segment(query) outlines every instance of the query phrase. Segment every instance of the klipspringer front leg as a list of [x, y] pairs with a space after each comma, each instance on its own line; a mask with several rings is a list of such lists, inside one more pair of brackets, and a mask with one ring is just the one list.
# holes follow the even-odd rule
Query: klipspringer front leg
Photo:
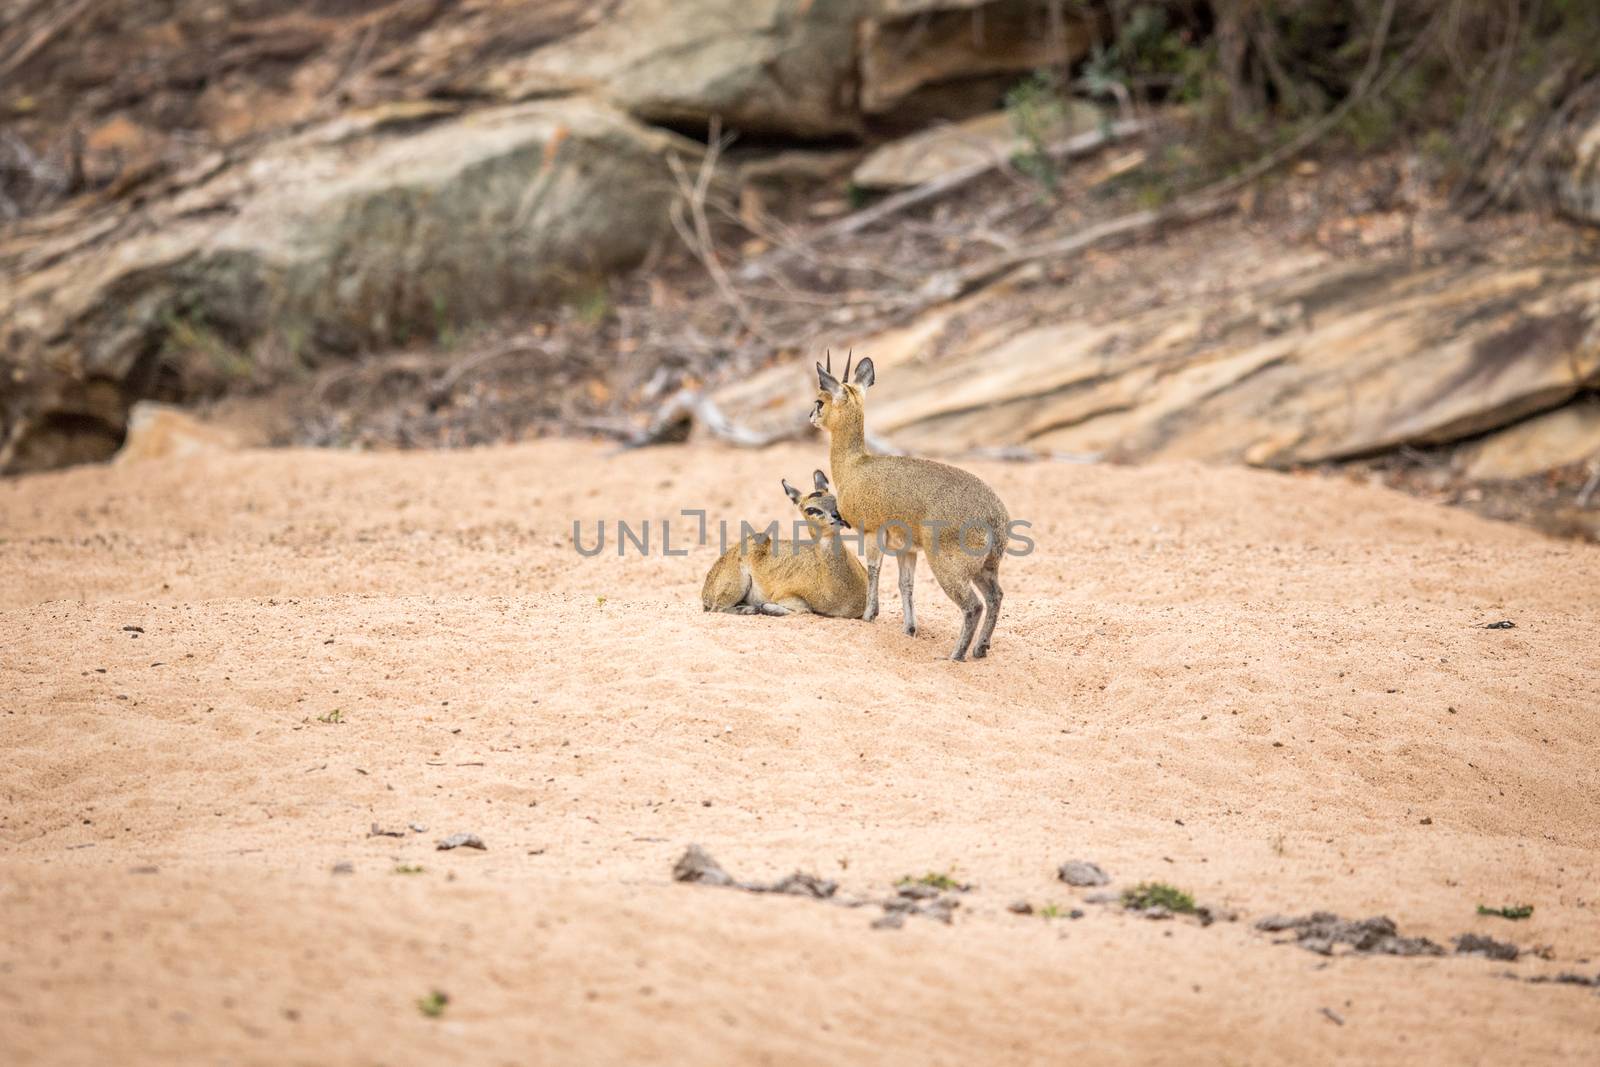
[[913, 602], [913, 589], [917, 559], [917, 551], [911, 547], [901, 551], [898, 558], [899, 591], [903, 609], [903, 631], [910, 636], [915, 636], [917, 630]]
[[876, 535], [877, 530], [866, 534], [866, 547], [868, 584], [866, 605], [862, 618], [866, 621], [873, 621], [877, 617], [879, 608], [878, 587], [883, 551]]

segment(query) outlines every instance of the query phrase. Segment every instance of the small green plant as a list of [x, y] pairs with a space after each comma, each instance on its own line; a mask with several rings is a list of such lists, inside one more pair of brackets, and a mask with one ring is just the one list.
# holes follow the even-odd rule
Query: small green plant
[[607, 597], [603, 595], [597, 595], [596, 600], [597, 605], [602, 607], [606, 604]]
[[1533, 914], [1534, 909], [1532, 905], [1505, 906], [1497, 908], [1493, 908], [1481, 904], [1476, 907], [1478, 915], [1496, 916], [1511, 920], [1520, 920], [1528, 918]]
[[1188, 31], [1170, 24], [1167, 13], [1159, 5], [1141, 4], [1129, 11], [1114, 42], [1107, 46], [1096, 46], [1083, 66], [1082, 79], [1088, 92], [1097, 96], [1114, 96], [1137, 90], [1145, 84], [1165, 86], [1171, 99], [1188, 102], [1199, 100], [1206, 88], [1206, 80], [1215, 60], [1209, 46], [1191, 40]]
[[454, 317], [451, 312], [449, 300], [443, 291], [435, 290], [432, 294], [433, 325], [436, 345], [448, 351], [456, 347], [459, 338], [455, 325]]
[[611, 316], [613, 309], [610, 292], [603, 283], [598, 282], [580, 292], [574, 303], [574, 308], [580, 320], [585, 324], [592, 327], [601, 325]]
[[898, 885], [921, 885], [928, 886], [941, 890], [964, 890], [968, 887], [964, 884], [958, 882], [946, 872], [936, 872], [930, 871], [918, 877], [908, 875], [899, 880]]
[[1145, 909], [1153, 907], [1163, 907], [1174, 913], [1193, 913], [1196, 907], [1193, 896], [1167, 883], [1155, 882], [1145, 882], [1122, 892], [1122, 903], [1128, 909]]
[[1065, 124], [1066, 108], [1057, 79], [1049, 71], [1039, 71], [1010, 90], [1005, 98], [1005, 107], [1014, 131], [1027, 145], [1011, 161], [1017, 170], [1038, 182], [1052, 195], [1058, 191], [1060, 179], [1059, 170], [1048, 149], [1050, 139]]
[[393, 868], [393, 873], [401, 875], [407, 875], [420, 874], [424, 872], [424, 868], [420, 865], [402, 864], [398, 864]]
[[326, 714], [317, 717], [317, 721], [326, 724], [342, 724], [344, 720], [342, 709], [336, 708]]
[[437, 990], [433, 990], [426, 996], [418, 999], [417, 1004], [419, 1011], [425, 1016], [431, 1018], [437, 1018], [442, 1015], [450, 999], [447, 993]]
[[1065, 916], [1066, 912], [1057, 904], [1052, 903], [1046, 905], [1039, 909], [1038, 914], [1045, 919], [1057, 919]]

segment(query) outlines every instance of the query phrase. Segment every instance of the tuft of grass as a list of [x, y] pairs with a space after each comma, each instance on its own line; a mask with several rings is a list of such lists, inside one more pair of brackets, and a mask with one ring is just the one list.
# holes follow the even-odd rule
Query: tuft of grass
[[1479, 903], [1477, 910], [1478, 915], [1496, 916], [1511, 920], [1520, 920], [1528, 918], [1533, 914], [1534, 907], [1530, 905], [1505, 906], [1497, 908], [1492, 908]]
[[1144, 882], [1123, 892], [1122, 901], [1125, 908], [1142, 909], [1159, 906], [1175, 913], [1193, 913], [1196, 907], [1193, 897], [1188, 893], [1169, 884], [1158, 882]]
[[326, 724], [342, 724], [344, 721], [342, 709], [337, 708], [324, 715], [317, 717], [317, 721]]
[[417, 1004], [419, 1011], [425, 1016], [431, 1018], [437, 1018], [442, 1015], [450, 1000], [449, 995], [437, 989], [432, 991], [426, 996], [418, 999]]
[[419, 874], [424, 872], [424, 868], [420, 865], [402, 864], [394, 866], [393, 873], [397, 874], [406, 875]]
[[964, 890], [968, 886], [957, 881], [947, 872], [937, 872], [929, 871], [919, 877], [905, 876], [895, 884], [900, 885], [909, 885], [918, 884], [932, 887], [942, 891], [949, 890]]
[[1066, 913], [1058, 904], [1051, 903], [1046, 905], [1039, 909], [1038, 913], [1042, 918], [1049, 919], [1054, 919], [1063, 917]]
[[603, 607], [606, 603], [607, 597], [603, 595], [598, 595], [596, 599], [597, 606]]

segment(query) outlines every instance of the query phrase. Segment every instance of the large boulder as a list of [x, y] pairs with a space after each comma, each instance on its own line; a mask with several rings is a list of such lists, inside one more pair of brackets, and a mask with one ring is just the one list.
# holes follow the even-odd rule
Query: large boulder
[[0, 347], [9, 377], [0, 411], [0, 471], [31, 470], [110, 455], [120, 440], [127, 407], [135, 398], [191, 396], [242, 377], [277, 378], [332, 354], [441, 336], [461, 324], [493, 318], [561, 295], [607, 272], [634, 265], [666, 231], [674, 189], [666, 159], [699, 152], [693, 142], [639, 124], [605, 105], [575, 98], [451, 114], [434, 105], [398, 105], [329, 122], [229, 162], [213, 160], [140, 205], [122, 201], [92, 218], [68, 218], [56, 234], [41, 226], [0, 245], [0, 274], [17, 280], [0, 290]]
[[557, 90], [599, 93], [647, 121], [702, 128], [714, 115], [730, 126], [751, 132], [816, 137], [860, 132], [868, 119], [893, 111], [922, 89], [994, 76], [1017, 76], [1085, 55], [1091, 38], [1082, 18], [1042, 0], [805, 0], [622, 0], [601, 22], [487, 68], [472, 88], [493, 97], [514, 99]]
[[520, 98], [537, 93], [582, 91], [600, 94], [644, 120], [702, 128], [713, 115], [730, 125], [747, 131], [821, 137], [859, 130], [855, 97], [855, 35], [868, 5], [864, 0], [737, 0], [623, 0], [603, 19], [587, 29], [485, 68], [474, 88], [499, 98]]

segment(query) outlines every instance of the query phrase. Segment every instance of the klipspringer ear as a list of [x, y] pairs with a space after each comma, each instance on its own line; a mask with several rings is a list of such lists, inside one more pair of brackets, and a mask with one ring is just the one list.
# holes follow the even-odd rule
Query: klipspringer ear
[[864, 387], [871, 386], [875, 380], [874, 368], [870, 358], [864, 358], [856, 365], [854, 374], [851, 380], [854, 384]]
[[814, 487], [817, 492], [826, 492], [829, 487], [827, 475], [819, 469], [814, 471]]
[[816, 365], [819, 387], [835, 397], [839, 396], [842, 390], [839, 380], [826, 369], [820, 361]]
[[800, 492], [789, 484], [786, 479], [782, 479], [781, 482], [783, 489], [792, 502], [798, 504], [801, 498]]

